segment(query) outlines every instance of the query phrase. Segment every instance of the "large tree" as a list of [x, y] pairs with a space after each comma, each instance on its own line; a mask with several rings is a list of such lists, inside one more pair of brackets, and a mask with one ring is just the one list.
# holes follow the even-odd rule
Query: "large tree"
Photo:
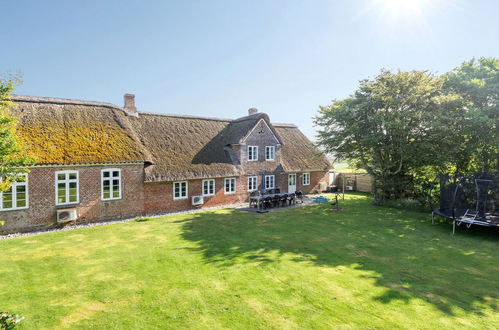
[[394, 73], [384, 70], [373, 79], [361, 81], [358, 90], [347, 99], [333, 101], [330, 105], [322, 106], [314, 121], [319, 128], [318, 142], [326, 151], [334, 154], [340, 159], [355, 160], [359, 167], [363, 168], [374, 177], [374, 190], [376, 199], [379, 203], [388, 199], [404, 197], [413, 194], [413, 170], [428, 166], [446, 166], [446, 152], [452, 145], [452, 128], [454, 123], [452, 118], [462, 112], [462, 98], [456, 94], [444, 92], [443, 86], [444, 80], [427, 72], [415, 71]]
[[0, 192], [4, 191], [9, 189], [12, 182], [19, 179], [19, 173], [27, 173], [27, 167], [34, 162], [24, 154], [24, 149], [18, 141], [15, 134], [16, 120], [10, 113], [9, 108], [13, 106], [9, 99], [10, 95], [14, 89], [18, 81], [16, 78], [11, 78], [7, 79], [0, 79], [0, 175], [1, 179], [0, 184]]
[[458, 137], [455, 141], [459, 144], [454, 149], [453, 158], [457, 172], [490, 171], [499, 171], [499, 165], [499, 58], [481, 58], [477, 60], [473, 59], [444, 75], [445, 83], [444, 88], [452, 93], [459, 93], [466, 102], [462, 115], [459, 119], [458, 124], [455, 128]]

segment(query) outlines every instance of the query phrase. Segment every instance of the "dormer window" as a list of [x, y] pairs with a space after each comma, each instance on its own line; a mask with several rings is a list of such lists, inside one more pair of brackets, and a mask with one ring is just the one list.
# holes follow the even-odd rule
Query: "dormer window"
[[266, 146], [266, 153], [265, 151], [266, 159], [267, 161], [271, 161], [275, 160], [275, 146]]
[[258, 159], [258, 146], [248, 146], [248, 161], [257, 161]]

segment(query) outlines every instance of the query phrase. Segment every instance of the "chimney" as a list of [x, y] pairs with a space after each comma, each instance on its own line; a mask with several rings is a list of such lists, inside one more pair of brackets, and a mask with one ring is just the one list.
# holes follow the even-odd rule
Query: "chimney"
[[258, 113], [258, 109], [256, 108], [249, 108], [248, 113], [248, 115], [253, 115], [257, 113]]
[[126, 93], [128, 94], [124, 94], [124, 109], [127, 114], [127, 115], [132, 116], [138, 117], [138, 114], [137, 109], [135, 106], [135, 96], [134, 94], [130, 94]]

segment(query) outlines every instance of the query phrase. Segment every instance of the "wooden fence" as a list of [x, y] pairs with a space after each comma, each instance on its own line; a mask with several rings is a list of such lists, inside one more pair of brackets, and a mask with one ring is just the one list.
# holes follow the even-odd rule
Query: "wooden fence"
[[347, 186], [348, 187], [352, 187], [354, 191], [364, 192], [368, 192], [368, 193], [372, 192], [372, 178], [369, 174], [363, 173], [340, 173], [335, 174], [334, 182], [331, 184], [337, 185], [341, 192], [343, 188], [343, 178], [345, 183], [346, 188], [344, 189], [348, 190]]

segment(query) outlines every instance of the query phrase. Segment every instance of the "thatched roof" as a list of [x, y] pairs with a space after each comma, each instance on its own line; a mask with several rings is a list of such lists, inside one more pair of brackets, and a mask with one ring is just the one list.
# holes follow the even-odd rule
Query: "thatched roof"
[[153, 165], [146, 167], [146, 181], [176, 180], [213, 177], [236, 176], [240, 174], [238, 167], [234, 164], [229, 152], [224, 148], [225, 144], [220, 134], [229, 123], [228, 121], [212, 119], [181, 116], [153, 114], [145, 114], [141, 113], [138, 118], [129, 118], [130, 123], [140, 137], [142, 143], [153, 155]]
[[331, 165], [325, 156], [320, 151], [295, 125], [289, 124], [273, 124], [273, 126], [283, 141], [283, 145], [281, 151], [281, 161], [284, 171], [289, 172], [317, 171], [322, 170], [329, 170]]
[[131, 129], [124, 112], [112, 104], [86, 101], [12, 95], [11, 99], [16, 105], [11, 111], [18, 119], [17, 133], [21, 141], [27, 148], [28, 155], [34, 158], [38, 164], [70, 164], [75, 163], [140, 162], [149, 161], [150, 157], [138, 140], [135, 134]]
[[319, 151], [294, 125], [284, 124], [272, 125], [267, 115], [262, 112], [234, 120], [176, 115], [157, 114], [140, 112], [138, 117], [128, 116], [122, 108], [108, 103], [63, 99], [21, 96], [14, 95], [12, 99], [17, 105], [11, 112], [19, 118], [18, 133], [21, 140], [28, 148], [28, 153], [36, 159], [39, 164], [58, 164], [120, 162], [131, 162], [138, 161], [146, 163], [146, 181], [166, 181], [213, 177], [237, 176], [241, 174], [241, 169], [230, 145], [239, 144], [261, 119], [265, 121], [281, 143], [283, 169], [288, 172], [299, 171], [327, 170], [330, 166], [325, 157], [319, 155]]

